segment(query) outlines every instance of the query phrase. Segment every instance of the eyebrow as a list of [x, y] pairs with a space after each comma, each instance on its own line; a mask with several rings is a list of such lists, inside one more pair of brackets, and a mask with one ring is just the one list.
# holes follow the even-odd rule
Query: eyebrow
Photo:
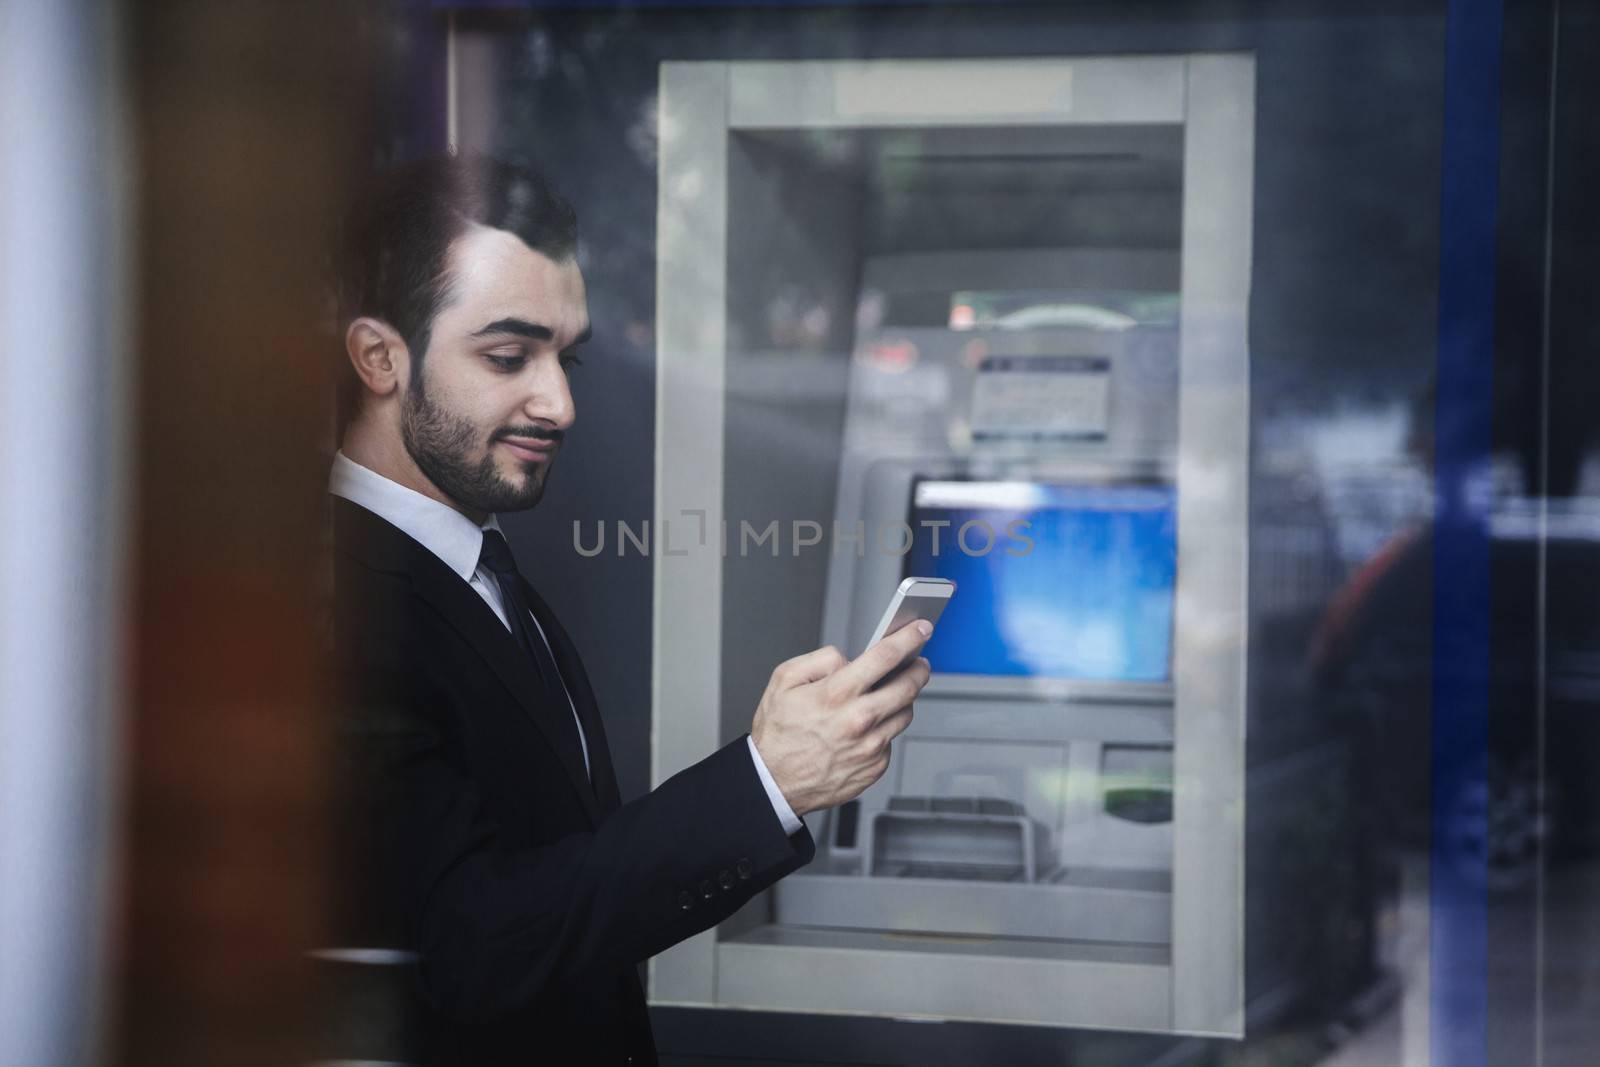
[[476, 331], [472, 336], [477, 337], [500, 334], [508, 334], [526, 337], [537, 340], [547, 341], [553, 339], [553, 332], [549, 327], [515, 317], [498, 319]]
[[[497, 319], [476, 331], [472, 336], [477, 337], [501, 334], [515, 335], [542, 341], [551, 341], [555, 334], [548, 326], [515, 317]], [[569, 347], [574, 347], [591, 339], [593, 326], [586, 326], [583, 332], [570, 343]]]

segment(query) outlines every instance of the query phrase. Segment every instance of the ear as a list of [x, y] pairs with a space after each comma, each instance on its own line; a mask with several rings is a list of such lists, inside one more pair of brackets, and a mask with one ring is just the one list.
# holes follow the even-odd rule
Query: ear
[[345, 344], [347, 355], [355, 372], [367, 390], [378, 396], [388, 396], [396, 391], [409, 372], [409, 350], [397, 331], [385, 321], [371, 317], [358, 317], [351, 322], [345, 331]]

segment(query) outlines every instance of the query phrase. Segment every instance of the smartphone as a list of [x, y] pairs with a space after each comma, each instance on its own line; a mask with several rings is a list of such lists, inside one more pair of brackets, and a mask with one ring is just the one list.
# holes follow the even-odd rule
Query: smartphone
[[886, 636], [918, 619], [924, 619], [935, 625], [955, 590], [955, 583], [944, 578], [908, 577], [898, 586], [866, 647], [871, 647]]

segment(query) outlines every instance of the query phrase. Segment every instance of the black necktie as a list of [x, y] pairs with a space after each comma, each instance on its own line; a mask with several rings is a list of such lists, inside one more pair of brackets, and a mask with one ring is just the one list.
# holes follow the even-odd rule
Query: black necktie
[[[495, 529], [484, 529], [480, 563], [496, 575], [501, 592], [503, 603], [515, 637], [532, 658], [542, 679], [558, 693], [570, 700], [552, 653], [542, 635], [532, 630], [529, 606], [522, 590], [520, 576], [510, 546], [501, 532]], [[573, 719], [574, 730], [579, 728]], [[580, 738], [579, 747], [584, 748]]]

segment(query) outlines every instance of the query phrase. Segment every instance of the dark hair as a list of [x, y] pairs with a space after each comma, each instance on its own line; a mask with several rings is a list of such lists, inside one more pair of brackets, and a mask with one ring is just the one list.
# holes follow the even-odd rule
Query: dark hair
[[[370, 316], [387, 322], [402, 336], [411, 352], [412, 387], [417, 387], [434, 317], [449, 296], [448, 250], [471, 223], [511, 232], [536, 251], [561, 262], [575, 255], [577, 220], [572, 209], [537, 172], [487, 157], [450, 155], [425, 158], [390, 170], [375, 180], [350, 215], [340, 239], [337, 272], [340, 334], [355, 317]], [[339, 437], [358, 407], [361, 385], [347, 358], [340, 358], [337, 391], [337, 424]]]

